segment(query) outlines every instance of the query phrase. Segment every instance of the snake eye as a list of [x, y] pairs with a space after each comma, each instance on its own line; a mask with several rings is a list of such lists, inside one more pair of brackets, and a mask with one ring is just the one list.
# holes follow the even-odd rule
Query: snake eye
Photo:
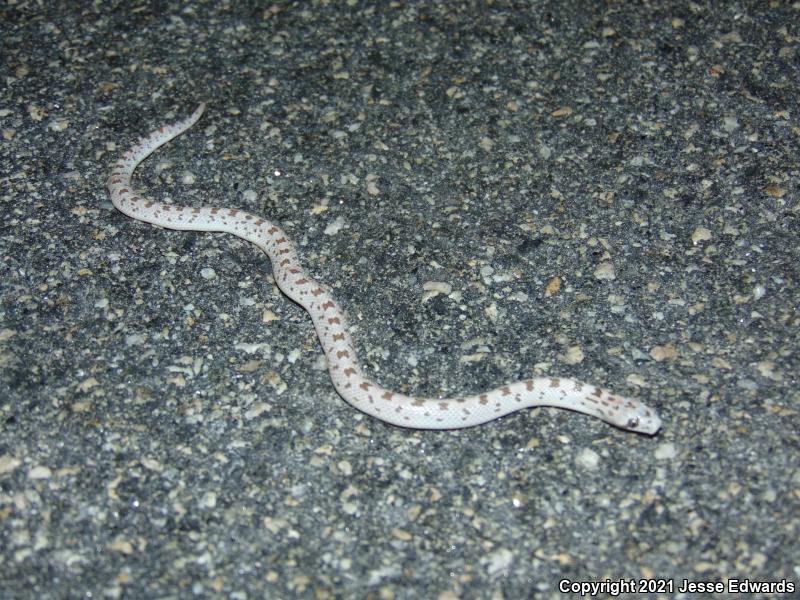
[[630, 419], [629, 419], [627, 423], [627, 427], [630, 429], [635, 429], [639, 427], [640, 421], [638, 417], [634, 417]]

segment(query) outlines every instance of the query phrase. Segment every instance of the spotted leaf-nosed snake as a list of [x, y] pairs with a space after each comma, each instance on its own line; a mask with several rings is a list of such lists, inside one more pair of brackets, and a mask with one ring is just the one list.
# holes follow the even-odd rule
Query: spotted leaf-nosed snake
[[176, 123], [164, 126], [141, 138], [114, 165], [108, 183], [111, 200], [117, 209], [133, 219], [176, 230], [226, 232], [253, 243], [267, 254], [272, 264], [274, 279], [280, 290], [309, 313], [326, 356], [330, 377], [339, 395], [352, 406], [383, 421], [399, 426], [422, 429], [454, 429], [478, 425], [524, 408], [541, 406], [558, 407], [594, 416], [622, 429], [651, 435], [657, 432], [662, 424], [654, 410], [636, 400], [613, 394], [599, 387], [564, 378], [546, 377], [523, 380], [483, 393], [454, 398], [427, 398], [405, 395], [387, 390], [365, 376], [359, 364], [349, 332], [344, 312], [327, 288], [313, 279], [302, 267], [295, 246], [281, 228], [268, 220], [231, 208], [196, 208], [171, 205], [144, 198], [132, 188], [131, 179], [135, 168], [154, 151], [195, 124], [206, 107], [202, 103], [189, 117]]

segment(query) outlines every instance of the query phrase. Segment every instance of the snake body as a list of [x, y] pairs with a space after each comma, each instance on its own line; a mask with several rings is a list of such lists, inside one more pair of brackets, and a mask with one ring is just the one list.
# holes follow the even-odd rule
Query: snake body
[[327, 288], [313, 279], [302, 267], [295, 246], [281, 227], [263, 218], [232, 208], [184, 207], [146, 199], [133, 189], [131, 179], [136, 167], [155, 150], [193, 126], [202, 115], [206, 105], [201, 104], [190, 116], [173, 124], [163, 126], [138, 140], [114, 165], [108, 181], [111, 202], [121, 212], [134, 219], [170, 229], [229, 233], [257, 245], [271, 260], [275, 282], [283, 293], [306, 310], [311, 318], [326, 356], [330, 377], [339, 395], [355, 408], [393, 425], [422, 429], [454, 429], [478, 425], [524, 408], [541, 406], [558, 407], [594, 416], [622, 429], [653, 435], [660, 429], [661, 422], [655, 411], [638, 401], [613, 394], [599, 387], [564, 378], [548, 377], [529, 379], [505, 385], [484, 393], [444, 399], [409, 396], [387, 390], [364, 375], [354, 349], [344, 312]]

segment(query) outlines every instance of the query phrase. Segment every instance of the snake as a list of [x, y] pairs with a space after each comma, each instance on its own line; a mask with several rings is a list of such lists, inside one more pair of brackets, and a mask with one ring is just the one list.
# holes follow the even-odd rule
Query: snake
[[479, 425], [522, 409], [534, 407], [556, 407], [596, 417], [620, 429], [654, 436], [662, 426], [657, 412], [638, 400], [613, 393], [601, 387], [562, 377], [538, 377], [507, 384], [485, 392], [448, 398], [407, 395], [384, 388], [366, 375], [357, 357], [344, 311], [327, 286], [316, 281], [302, 265], [295, 245], [279, 225], [266, 219], [235, 208], [181, 206], [147, 198], [133, 188], [131, 180], [137, 166], [160, 147], [192, 127], [200, 118], [207, 106], [202, 102], [191, 115], [171, 124], [165, 125], [138, 139], [113, 165], [107, 184], [112, 204], [125, 215], [139, 221], [172, 230], [229, 233], [253, 244], [267, 255], [271, 262], [274, 280], [280, 291], [305, 310], [311, 318], [325, 356], [331, 381], [341, 398], [358, 410], [389, 424], [412, 429], [433, 430], [459, 429]]

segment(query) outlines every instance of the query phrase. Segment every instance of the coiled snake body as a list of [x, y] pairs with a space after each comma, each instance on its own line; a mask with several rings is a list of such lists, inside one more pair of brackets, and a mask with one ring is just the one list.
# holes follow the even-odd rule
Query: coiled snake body
[[550, 377], [529, 379], [502, 386], [488, 392], [449, 399], [415, 397], [389, 391], [366, 377], [359, 366], [344, 312], [327, 288], [316, 281], [303, 269], [293, 242], [279, 226], [263, 218], [230, 208], [196, 208], [171, 205], [144, 198], [132, 188], [131, 177], [138, 164], [157, 149], [195, 124], [206, 107], [202, 103], [189, 117], [176, 123], [164, 126], [141, 138], [114, 164], [108, 183], [111, 200], [115, 207], [129, 217], [169, 229], [229, 233], [253, 243], [266, 253], [271, 260], [275, 281], [282, 292], [301, 306], [309, 313], [326, 356], [331, 379], [339, 395], [354, 407], [385, 422], [404, 427], [424, 429], [454, 429], [478, 425], [523, 408], [545, 406], [564, 408], [597, 417], [619, 428], [652, 435], [660, 429], [661, 422], [655, 411], [638, 401], [613, 394], [599, 387], [569, 379]]

